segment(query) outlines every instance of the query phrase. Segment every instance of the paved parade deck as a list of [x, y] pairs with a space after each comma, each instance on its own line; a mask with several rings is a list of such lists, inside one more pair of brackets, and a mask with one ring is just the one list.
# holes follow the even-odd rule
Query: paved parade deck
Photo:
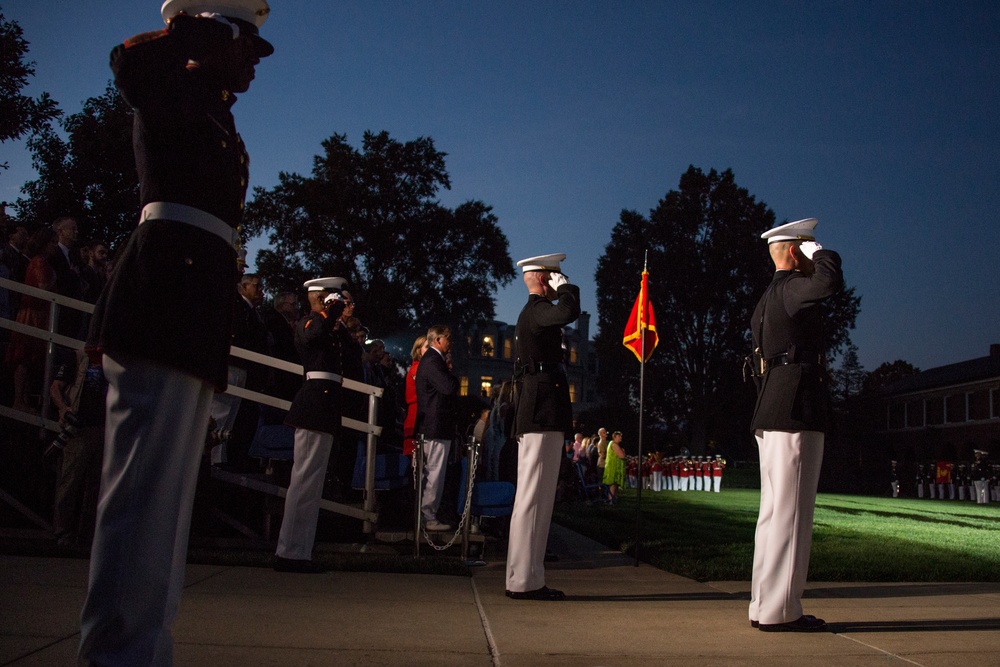
[[[811, 583], [805, 610], [829, 621], [832, 632], [816, 634], [773, 634], [751, 629], [746, 616], [749, 582], [698, 582], [645, 566], [635, 567], [632, 561], [568, 530], [554, 527], [549, 546], [561, 559], [548, 567], [548, 584], [568, 592], [564, 602], [512, 601], [504, 596], [502, 561], [476, 568], [473, 577], [331, 571], [321, 575], [281, 574], [265, 568], [188, 565], [185, 595], [175, 630], [175, 665], [220, 667], [361, 665], [496, 666], [735, 665], [801, 666], [844, 665], [1000, 665], [1000, 584], [920, 583], [915, 584]], [[78, 639], [78, 617], [87, 579], [87, 560], [0, 556], [0, 665], [35, 666], [73, 665]]]

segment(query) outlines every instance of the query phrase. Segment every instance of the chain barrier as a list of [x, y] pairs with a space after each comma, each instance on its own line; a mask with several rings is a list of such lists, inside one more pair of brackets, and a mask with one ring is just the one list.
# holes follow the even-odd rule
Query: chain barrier
[[[475, 481], [475, 472], [477, 468], [480, 454], [480, 443], [471, 438], [467, 446], [467, 457], [470, 461], [470, 466], [466, 473], [467, 483], [465, 502], [458, 524], [454, 533], [446, 544], [438, 545], [433, 541], [425, 526], [425, 522], [420, 522], [422, 536], [425, 542], [436, 551], [444, 551], [452, 547], [462, 533], [466, 519], [470, 517], [471, 502]], [[417, 477], [417, 465], [411, 465], [414, 488], [419, 489]], [[420, 457], [424, 455], [422, 446], [419, 450]], [[419, 535], [414, 539], [420, 539]], [[420, 494], [416, 496], [419, 500]]]

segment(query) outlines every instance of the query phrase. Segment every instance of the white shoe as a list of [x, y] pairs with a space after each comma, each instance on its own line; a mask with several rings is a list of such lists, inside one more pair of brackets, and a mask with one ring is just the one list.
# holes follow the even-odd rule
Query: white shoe
[[445, 531], [452, 530], [454, 526], [440, 521], [436, 519], [431, 520], [426, 520], [424, 524], [426, 530], [431, 531]]

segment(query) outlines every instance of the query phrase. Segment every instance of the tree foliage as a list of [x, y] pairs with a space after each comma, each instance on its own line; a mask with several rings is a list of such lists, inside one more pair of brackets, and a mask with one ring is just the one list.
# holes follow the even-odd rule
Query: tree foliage
[[[742, 359], [752, 349], [749, 326], [753, 308], [770, 281], [774, 269], [759, 234], [775, 225], [774, 212], [736, 184], [731, 170], [705, 172], [692, 166], [680, 178], [679, 189], [668, 192], [646, 218], [636, 211], [623, 211], [596, 270], [600, 331], [596, 342], [602, 370], [601, 383], [608, 403], [625, 400], [637, 408], [639, 366], [622, 345], [622, 332], [640, 283], [644, 251], [648, 250], [651, 298], [655, 310], [660, 343], [646, 366], [645, 407], [650, 422], [663, 422], [686, 442], [694, 453], [703, 453], [711, 440], [730, 450], [749, 440], [746, 434], [754, 399], [753, 385], [743, 382]], [[827, 351], [830, 357], [846, 342], [860, 306], [851, 289], [838, 296], [828, 310]]]
[[842, 356], [840, 368], [831, 371], [832, 383], [832, 392], [835, 403], [842, 404], [863, 391], [867, 375], [859, 359], [857, 346], [849, 341]]
[[15, 205], [20, 221], [48, 223], [63, 214], [78, 217], [82, 238], [101, 238], [114, 246], [124, 241], [135, 226], [139, 211], [139, 186], [132, 144], [132, 111], [110, 82], [102, 96], [88, 98], [81, 111], [64, 119], [60, 124], [66, 139], [50, 124], [32, 136], [28, 143], [38, 178], [22, 186], [23, 197]]
[[[38, 131], [62, 114], [54, 100], [44, 92], [36, 99], [21, 94], [22, 89], [26, 86], [29, 78], [34, 75], [34, 63], [24, 59], [28, 52], [28, 42], [24, 39], [22, 29], [16, 21], [7, 21], [0, 11], [0, 143], [21, 138], [27, 133]], [[1, 163], [0, 169], [8, 168], [7, 163]]]
[[903, 360], [896, 360], [892, 362], [884, 362], [866, 375], [863, 384], [863, 388], [865, 392], [875, 392], [905, 377], [908, 377], [920, 373], [920, 369]]
[[480, 201], [468, 201], [451, 210], [435, 199], [441, 188], [451, 188], [443, 152], [438, 151], [429, 137], [401, 143], [385, 133], [365, 133], [360, 151], [347, 144], [346, 135], [336, 134], [322, 142], [323, 153], [314, 157], [311, 177], [281, 172], [278, 185], [270, 190], [256, 188], [243, 224], [247, 236], [266, 234], [270, 245], [256, 256], [257, 269], [272, 289], [298, 289], [305, 279], [334, 275], [348, 278], [360, 317], [371, 330], [381, 335], [441, 322], [463, 327], [494, 316], [496, 287], [509, 283], [514, 275], [507, 240], [489, 206]]

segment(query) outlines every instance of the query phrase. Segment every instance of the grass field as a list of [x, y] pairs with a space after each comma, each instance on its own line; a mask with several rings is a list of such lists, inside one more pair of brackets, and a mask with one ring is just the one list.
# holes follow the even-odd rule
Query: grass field
[[[817, 499], [814, 534], [809, 576], [810, 581], [1000, 581], [1000, 504], [978, 505], [970, 502], [880, 498], [844, 495], [820, 494]], [[724, 489], [722, 493], [642, 492], [640, 560], [665, 570], [699, 580], [750, 580], [754, 533], [759, 502], [758, 489]], [[614, 506], [562, 503], [556, 506], [555, 521], [602, 543], [634, 556], [636, 507], [634, 490], [621, 492], [621, 501]]]

